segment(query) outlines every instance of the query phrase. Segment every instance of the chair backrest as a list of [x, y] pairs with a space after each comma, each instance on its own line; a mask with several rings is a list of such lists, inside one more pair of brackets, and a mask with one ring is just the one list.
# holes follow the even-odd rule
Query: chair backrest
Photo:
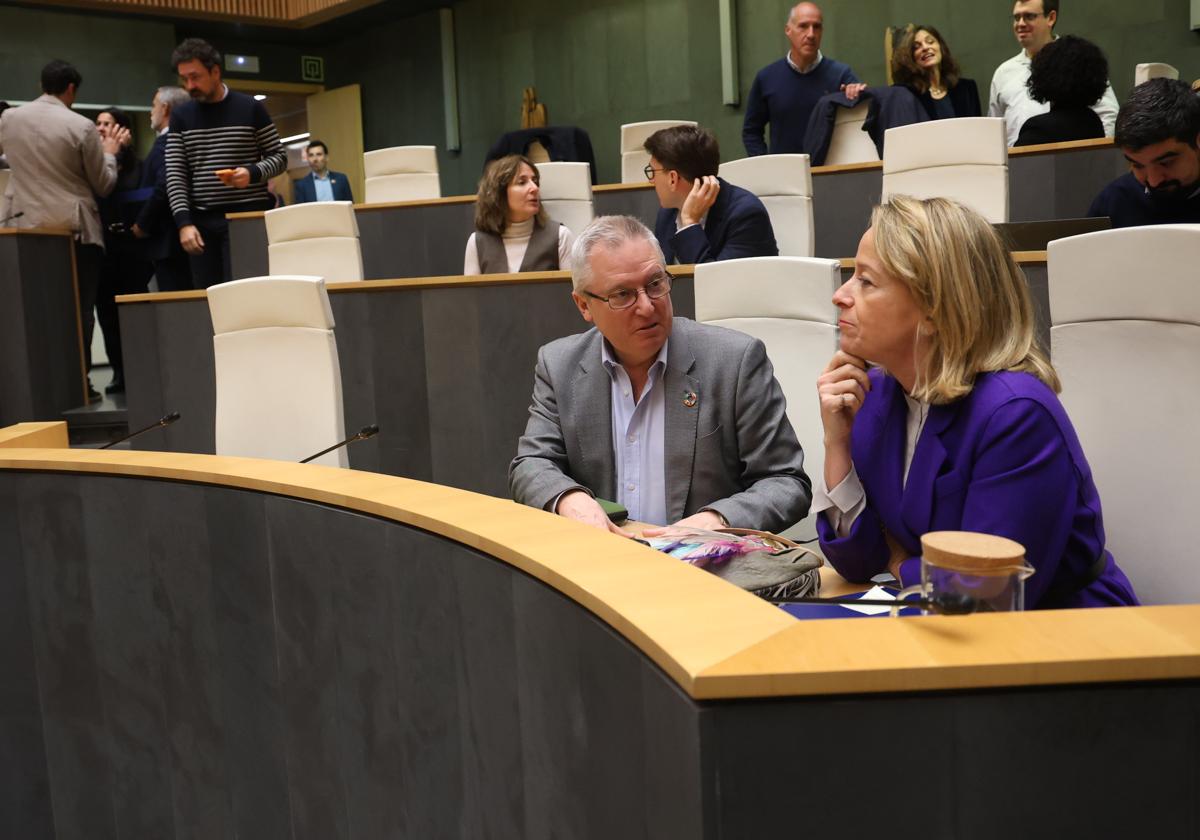
[[399, 146], [366, 152], [364, 158], [366, 203], [380, 203], [441, 198], [439, 172], [435, 146]]
[[1200, 288], [1196, 282], [1196, 266], [1200, 264], [1200, 226], [1124, 227], [1049, 242], [1048, 263], [1052, 358], [1064, 385], [1061, 396], [1092, 469], [1101, 500], [1108, 547], [1145, 604], [1200, 602], [1200, 567], [1193, 557], [1196, 543], [1189, 527], [1200, 503], [1200, 440], [1191, 425], [1200, 421]]
[[882, 193], [885, 203], [888, 196], [900, 194], [920, 198], [943, 197], [955, 199], [975, 209], [993, 223], [1008, 222], [1009, 202], [1006, 129], [1003, 118], [980, 117], [949, 119], [923, 122], [890, 129], [885, 134]]
[[645, 181], [644, 168], [649, 162], [649, 155], [643, 148], [644, 142], [650, 135], [659, 130], [681, 125], [694, 126], [698, 124], [694, 121], [676, 120], [656, 120], [621, 125], [620, 131], [621, 163], [621, 183], [640, 183]]
[[[823, 469], [823, 433], [815, 382], [837, 348], [836, 309], [831, 298], [841, 281], [840, 264], [835, 260], [789, 257], [758, 257], [700, 264], [696, 266], [694, 281], [696, 320], [742, 331], [763, 341], [787, 402], [787, 413], [805, 453], [805, 469], [811, 476]], [[808, 538], [816, 533], [812, 516], [791, 532]]]
[[540, 195], [542, 203], [550, 217], [566, 226], [574, 235], [578, 235], [594, 218], [593, 198], [589, 164], [581, 162], [548, 162], [536, 164], [539, 172]]
[[[216, 454], [298, 461], [345, 438], [340, 368], [333, 330], [334, 322], [323, 278], [309, 276], [271, 276], [240, 280], [209, 287], [207, 294], [214, 331], [216, 387]], [[348, 466], [345, 447], [312, 462], [333, 466]]]
[[268, 240], [269, 270], [271, 276], [310, 274], [328, 278], [332, 281], [356, 281], [364, 279], [358, 229], [352, 201], [304, 203], [267, 211], [264, 215]]
[[720, 164], [719, 175], [730, 183], [754, 193], [763, 203], [769, 214], [780, 256], [810, 257], [814, 254], [815, 244], [811, 173], [809, 156], [802, 154], [781, 154], [751, 157]]
[[1163, 63], [1152, 62], [1137, 64], [1135, 68], [1135, 86], [1155, 78], [1166, 78], [1174, 80], [1179, 80], [1179, 71], [1171, 65]]
[[838, 108], [835, 115], [835, 122], [824, 164], [831, 165], [876, 161], [880, 160], [876, 147], [870, 136], [863, 128], [870, 106], [864, 102], [850, 109]]

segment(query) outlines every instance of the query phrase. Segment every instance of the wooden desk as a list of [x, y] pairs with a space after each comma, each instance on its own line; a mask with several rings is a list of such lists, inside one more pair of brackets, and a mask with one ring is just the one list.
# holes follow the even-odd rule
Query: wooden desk
[[[459, 196], [434, 200], [355, 206], [366, 279], [458, 275], [462, 270], [464, 247], [473, 228], [474, 196]], [[1125, 160], [1110, 140], [1091, 140], [1011, 149], [1009, 159], [1010, 181], [1010, 220], [1015, 222], [1086, 216], [1092, 200], [1106, 184], [1126, 171]], [[817, 256], [834, 258], [855, 253], [859, 237], [867, 228], [871, 207], [879, 201], [882, 182], [882, 163], [813, 167], [814, 218]], [[230, 214], [232, 264], [236, 278], [268, 274], [266, 234], [261, 212]], [[649, 183], [600, 185], [592, 188], [596, 215], [620, 213], [636, 216], [653, 229], [659, 206]]]
[[[410, 477], [507, 497], [507, 469], [526, 424], [538, 347], [556, 338], [587, 329], [572, 301], [570, 277], [565, 271], [470, 277], [443, 277], [328, 284], [341, 370], [346, 427], [353, 430], [374, 422], [382, 429], [377, 437], [351, 445], [347, 453], [354, 468]], [[131, 429], [146, 426], [170, 411], [181, 412], [179, 423], [133, 440], [134, 447], [205, 453], [215, 452], [215, 379], [211, 320], [204, 291], [135, 295], [117, 298], [126, 360], [128, 420]], [[676, 267], [672, 297], [677, 315], [694, 315], [690, 267]]]
[[64, 410], [87, 404], [87, 397], [72, 234], [64, 231], [0, 228], [0, 337], [0, 427], [23, 421], [60, 419]]
[[895, 808], [862, 806], [865, 798], [925, 804], [912, 837], [1139, 836], [1149, 811], [1163, 836], [1190, 836], [1200, 809], [1200, 606], [802, 622], [704, 572], [617, 537], [505, 501], [387, 476], [288, 463], [161, 453], [0, 449], [0, 660], [7, 686], [0, 699], [0, 769], [19, 808], [0, 808], [4, 836], [421, 837], [737, 838], [790, 836], [802, 818], [806, 837], [897, 834]]

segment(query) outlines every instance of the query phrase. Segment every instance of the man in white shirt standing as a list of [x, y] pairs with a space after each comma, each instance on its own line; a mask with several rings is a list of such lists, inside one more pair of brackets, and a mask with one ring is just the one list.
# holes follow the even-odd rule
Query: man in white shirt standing
[[[1031, 60], [1041, 48], [1054, 39], [1053, 28], [1058, 20], [1059, 0], [1018, 0], [1013, 7], [1013, 30], [1022, 50], [1019, 54], [1001, 64], [995, 72], [991, 86], [988, 115], [992, 117], [1003, 117], [1006, 121], [1007, 144], [1012, 147], [1016, 142], [1022, 126], [1028, 118], [1049, 112], [1050, 104], [1037, 102], [1030, 97], [1027, 86], [1031, 70]], [[1101, 98], [1092, 107], [1103, 123], [1106, 136], [1112, 138], [1119, 106], [1110, 83]]]

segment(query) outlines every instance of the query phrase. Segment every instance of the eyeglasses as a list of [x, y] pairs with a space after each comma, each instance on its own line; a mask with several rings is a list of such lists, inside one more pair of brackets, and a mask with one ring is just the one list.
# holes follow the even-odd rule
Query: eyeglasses
[[636, 304], [639, 292], [644, 292], [649, 299], [654, 300], [665, 297], [671, 290], [671, 276], [665, 273], [651, 280], [640, 289], [619, 289], [612, 292], [607, 297], [598, 295], [585, 290], [583, 294], [591, 298], [605, 302], [612, 309], [618, 311], [626, 309]]
[[647, 164], [643, 171], [645, 176], [648, 181], [653, 181], [655, 171], [656, 172], [664, 172], [669, 170], [666, 168], [655, 168]]
[[1044, 13], [1040, 12], [1036, 13], [1032, 12], [1027, 12], [1023, 13], [1014, 13], [1012, 16], [1014, 24], [1025, 23], [1031, 23], [1038, 18], [1044, 16]]

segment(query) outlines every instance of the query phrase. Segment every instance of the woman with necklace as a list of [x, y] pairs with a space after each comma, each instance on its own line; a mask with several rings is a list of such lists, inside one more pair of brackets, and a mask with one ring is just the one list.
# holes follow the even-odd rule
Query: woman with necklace
[[960, 69], [947, 44], [936, 28], [929, 26], [914, 26], [903, 38], [893, 53], [892, 64], [893, 81], [895, 85], [907, 87], [917, 96], [931, 119], [981, 116], [982, 112], [978, 89], [974, 80], [960, 77]]

